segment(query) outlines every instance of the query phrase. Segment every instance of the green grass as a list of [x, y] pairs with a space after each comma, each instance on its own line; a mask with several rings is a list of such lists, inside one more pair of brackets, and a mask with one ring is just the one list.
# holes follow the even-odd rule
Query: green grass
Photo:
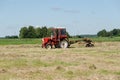
[[[39, 39], [0, 39], [0, 45], [13, 45], [26, 44], [41, 44], [42, 43], [41, 38]], [[94, 40], [92, 41], [95, 42], [117, 42], [115, 41], [119, 42], [120, 41], [120, 37], [111, 37], [113, 38], [109, 37], [95, 37], [90, 39]], [[81, 40], [84, 38], [71, 38], [68, 40], [73, 41], [77, 40]]]
[[0, 39], [0, 45], [13, 45], [26, 44], [41, 44], [41, 39]]
[[115, 41], [119, 42], [120, 41], [120, 37], [94, 37], [96, 38], [91, 38], [93, 41], [98, 42], [117, 42]]
[[[116, 42], [120, 41], [120, 37], [91, 37], [93, 38], [89, 38], [91, 39], [95, 42], [115, 42], [118, 41]], [[84, 38], [70, 38], [70, 40], [82, 40]]]

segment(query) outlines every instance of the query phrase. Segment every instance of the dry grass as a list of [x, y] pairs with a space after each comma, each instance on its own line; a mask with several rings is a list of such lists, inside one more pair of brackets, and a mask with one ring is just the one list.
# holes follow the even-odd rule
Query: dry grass
[[83, 44], [75, 44], [70, 47], [72, 48], [66, 49], [55, 49], [49, 50], [43, 49], [39, 46], [41, 45], [8, 45], [0, 46], [0, 80], [120, 80], [120, 43], [118, 42], [100, 42], [102, 43], [97, 43], [96, 42], [95, 47], [89, 48], [84, 47]]

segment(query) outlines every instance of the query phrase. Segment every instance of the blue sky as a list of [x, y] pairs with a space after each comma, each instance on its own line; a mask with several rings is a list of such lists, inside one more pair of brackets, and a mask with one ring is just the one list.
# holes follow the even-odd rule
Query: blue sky
[[115, 28], [120, 28], [120, 0], [0, 0], [0, 37], [2, 37], [8, 35], [18, 35], [21, 27], [32, 25], [34, 26], [38, 26], [57, 27], [65, 27], [67, 30], [71, 35], [82, 34], [95, 34], [102, 29], [111, 30]]

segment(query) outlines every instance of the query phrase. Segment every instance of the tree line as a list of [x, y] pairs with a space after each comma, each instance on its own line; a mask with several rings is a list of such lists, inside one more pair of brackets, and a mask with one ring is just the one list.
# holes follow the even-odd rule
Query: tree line
[[110, 31], [106, 31], [105, 29], [102, 30], [97, 33], [98, 38], [99, 37], [110, 37], [115, 36], [116, 37], [120, 36], [120, 29], [114, 29]]
[[[41, 38], [51, 36], [51, 29], [54, 27], [48, 28], [45, 26], [41, 27], [37, 27], [37, 28], [33, 26], [29, 26], [27, 27], [22, 27], [19, 32], [19, 37], [18, 35], [6, 36], [4, 37], [7, 38], [12, 38], [10, 39], [19, 38]], [[78, 35], [70, 36], [68, 32], [67, 33], [68, 37], [72, 37], [75, 38], [73, 37], [77, 38], [90, 37], [98, 37], [96, 36], [101, 37], [111, 37], [116, 36], [114, 37], [120, 36], [120, 29], [114, 29], [110, 31], [108, 31], [104, 29], [100, 31], [96, 34], [98, 35]]]
[[[52, 30], [50, 30], [54, 27], [48, 28], [46, 26], [40, 27], [35, 28], [34, 26], [30, 26], [28, 27], [23, 27], [20, 29], [19, 38], [41, 38], [51, 36]], [[67, 35], [70, 37], [69, 33], [67, 31]]]
[[13, 35], [11, 36], [5, 36], [6, 39], [14, 39], [19, 37], [17, 35]]
[[40, 27], [35, 28], [34, 26], [31, 26], [27, 27], [22, 27], [20, 30], [19, 34], [19, 38], [41, 38], [46, 37], [51, 35], [51, 28], [47, 28], [46, 26]]

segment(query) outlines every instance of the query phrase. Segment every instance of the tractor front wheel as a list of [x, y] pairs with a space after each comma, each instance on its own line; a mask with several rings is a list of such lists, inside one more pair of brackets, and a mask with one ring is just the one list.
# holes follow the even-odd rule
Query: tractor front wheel
[[52, 49], [52, 45], [50, 44], [46, 44], [45, 48], [48, 49]]
[[68, 42], [67, 40], [62, 40], [60, 43], [60, 48], [68, 48], [69, 43]]

